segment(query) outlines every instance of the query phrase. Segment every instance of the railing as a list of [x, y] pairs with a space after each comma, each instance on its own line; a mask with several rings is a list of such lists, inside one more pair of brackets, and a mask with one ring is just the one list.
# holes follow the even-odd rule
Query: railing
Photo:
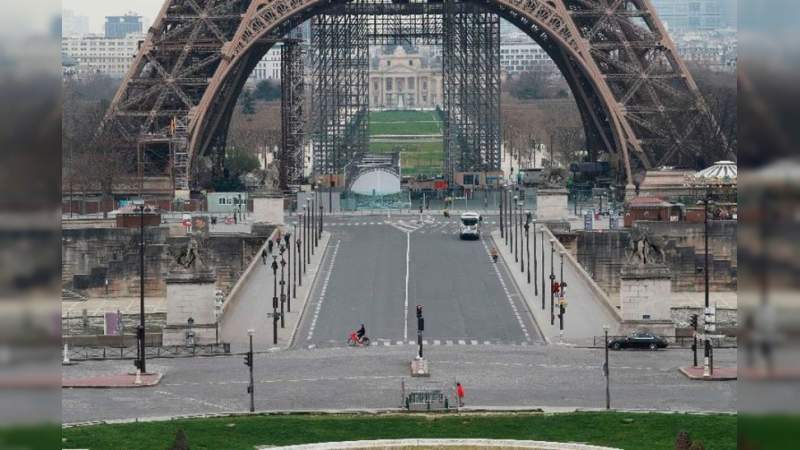
[[[172, 345], [174, 346], [145, 346], [145, 353], [148, 358], [167, 358], [201, 356], [225, 355], [230, 354], [230, 344], [226, 343], [200, 344], [192, 346]], [[137, 356], [137, 348], [134, 346], [72, 346], [67, 348], [69, 360], [82, 360], [135, 359]]]
[[457, 410], [458, 406], [458, 402], [453, 389], [443, 385], [441, 383], [407, 384], [405, 379], [401, 379], [401, 407], [410, 411], [440, 411]]

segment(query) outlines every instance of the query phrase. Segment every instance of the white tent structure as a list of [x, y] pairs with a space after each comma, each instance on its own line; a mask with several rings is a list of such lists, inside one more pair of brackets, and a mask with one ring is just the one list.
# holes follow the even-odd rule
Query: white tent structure
[[735, 185], [737, 182], [738, 172], [736, 163], [732, 161], [718, 161], [711, 166], [696, 173], [692, 177], [693, 184], [714, 185]]

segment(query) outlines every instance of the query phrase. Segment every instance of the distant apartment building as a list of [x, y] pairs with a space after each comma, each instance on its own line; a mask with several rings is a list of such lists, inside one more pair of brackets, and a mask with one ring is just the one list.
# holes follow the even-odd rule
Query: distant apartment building
[[61, 35], [64, 36], [78, 37], [89, 34], [89, 18], [86, 16], [75, 15], [74, 11], [66, 9], [62, 11], [61, 22]]
[[143, 27], [142, 16], [133, 13], [129, 13], [123, 16], [107, 16], [105, 24], [105, 37], [111, 39], [121, 39], [130, 34], [143, 34]]
[[500, 50], [500, 57], [501, 71], [507, 76], [513, 76], [525, 72], [543, 72], [554, 75], [559, 73], [559, 70], [548, 54], [537, 44], [527, 36], [515, 34], [507, 41], [501, 41]]
[[282, 45], [278, 43], [270, 49], [258, 63], [249, 76], [248, 81], [252, 83], [266, 80], [279, 82], [281, 78], [281, 51]]
[[66, 36], [62, 37], [62, 58], [69, 61], [71, 66], [71, 76], [82, 78], [99, 74], [117, 78], [122, 78], [128, 71], [139, 48], [139, 44], [146, 37], [142, 34], [129, 34], [122, 38], [110, 39], [102, 36], [90, 35], [79, 37], [72, 37]]
[[730, 0], [652, 0], [654, 6], [658, 15], [670, 32], [693, 31], [710, 31], [735, 26], [727, 22], [731, 20], [730, 7]]
[[736, 70], [738, 47], [736, 31], [730, 30], [699, 32], [676, 33], [672, 36], [679, 54], [685, 62], [715, 71], [732, 72]]

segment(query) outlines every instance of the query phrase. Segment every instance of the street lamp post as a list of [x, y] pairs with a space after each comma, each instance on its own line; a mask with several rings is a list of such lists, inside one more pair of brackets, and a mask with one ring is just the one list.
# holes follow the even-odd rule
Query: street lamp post
[[144, 259], [145, 249], [144, 226], [144, 216], [145, 204], [143, 200], [139, 200], [140, 226], [140, 243], [139, 247], [140, 255], [140, 268], [139, 272], [140, 284], [140, 322], [137, 328], [138, 351], [139, 355], [138, 364], [138, 369], [140, 373], [146, 373], [145, 332], [145, 270]]
[[541, 269], [541, 307], [543, 311], [546, 309], [545, 304], [545, 290], [546, 292], [545, 283], [545, 242], [544, 238], [545, 232], [543, 225], [540, 232], [541, 252], [541, 262], [542, 260]]
[[[534, 248], [533, 252], [534, 256], [533, 262], [533, 266], [534, 282], [533, 281], [534, 289], [534, 295], [538, 295], [538, 284], [537, 275], [538, 265], [536, 257], [537, 253], [536, 227], [536, 218], [531, 220], [532, 225], [532, 229]], [[529, 272], [530, 270], [530, 264], [531, 262], [529, 257]]]
[[285, 287], [284, 289], [285, 283], [284, 275], [285, 271], [286, 261], [284, 257], [284, 252], [286, 251], [286, 247], [282, 244], [281, 244], [279, 252], [281, 257], [280, 266], [281, 270], [280, 289], [280, 316], [281, 328], [285, 328], [285, 321], [284, 306], [286, 302]]
[[301, 286], [300, 273], [300, 243], [297, 223], [294, 227], [295, 245], [295, 257], [294, 276], [293, 283], [294, 289], [292, 298], [296, 299], [297, 291], [298, 286]]
[[550, 294], [550, 307], [551, 325], [554, 325], [555, 321], [554, 306], [554, 298], [555, 294], [554, 289], [555, 284], [554, 263], [554, 255], [555, 251], [554, 244], [555, 244], [554, 239], [550, 239], [550, 270]]
[[603, 326], [604, 331], [605, 353], [605, 362], [603, 367], [603, 371], [605, 376], [605, 391], [606, 409], [609, 410], [610, 408], [610, 373], [609, 362], [608, 339], [608, 332], [609, 328], [608, 324]]
[[324, 213], [322, 204], [320, 204], [320, 208], [319, 225], [318, 239], [321, 239], [322, 235], [323, 227]]
[[505, 200], [505, 216], [506, 240], [506, 244], [510, 250], [512, 243], [512, 239], [510, 227], [510, 191], [507, 187], [503, 192]]
[[254, 386], [253, 363], [253, 340], [254, 330], [249, 328], [247, 332], [249, 337], [249, 350], [245, 357], [245, 364], [249, 369], [249, 383], [247, 391], [250, 395], [250, 412], [255, 412], [254, 401]]
[[[708, 312], [710, 307], [710, 300], [709, 283], [710, 279], [709, 272], [709, 228], [708, 211], [711, 200], [711, 188], [707, 187], [703, 201], [704, 207], [704, 299], [705, 311], [704, 318], [709, 318]], [[713, 376], [713, 352], [710, 340], [708, 336], [710, 332], [710, 328], [704, 320], [704, 376]]]
[[315, 246], [314, 241], [315, 243], [316, 227], [316, 220], [315, 203], [312, 199], [309, 205], [310, 214], [311, 214], [309, 222], [309, 239], [312, 239], [309, 243], [310, 251], [310, 255], [314, 256], [315, 250]]
[[531, 275], [530, 266], [531, 268], [530, 251], [529, 231], [530, 225], [530, 213], [528, 213], [528, 219], [525, 223], [524, 227], [525, 231], [526, 247], [526, 253], [528, 258], [527, 273], [527, 283], [530, 284], [531, 282]]
[[288, 273], [287, 274], [287, 285], [288, 283], [286, 300], [287, 304], [287, 312], [291, 312], [292, 284], [292, 275], [291, 252], [292, 248], [291, 241], [291, 233], [287, 232], [284, 237], [286, 252], [287, 253], [286, 264]]
[[512, 244], [514, 248], [514, 252], [515, 262], [519, 262], [518, 251], [518, 245], [519, 235], [517, 229], [518, 225], [516, 221], [516, 213], [518, 197], [517, 195], [513, 195], [513, 202], [511, 212], [511, 223], [513, 227], [512, 232]]
[[[520, 249], [520, 256], [521, 272], [525, 274], [525, 255], [521, 248]], [[521, 239], [523, 228], [526, 223], [523, 223], [522, 209], [520, 206], [519, 215], [520, 237]], [[527, 231], [526, 233], [526, 244], [527, 242]], [[520, 242], [520, 248], [522, 245]]]
[[500, 198], [499, 209], [500, 231], [501, 235], [501, 239], [505, 239], [504, 218], [504, 195], [501, 195]]
[[272, 313], [273, 321], [273, 344], [277, 345], [278, 341], [278, 324], [279, 316], [278, 309], [277, 282], [277, 268], [278, 270], [277, 255], [273, 255], [273, 261], [271, 266], [273, 273], [273, 297], [272, 301], [273, 305], [273, 315]]
[[560, 251], [560, 289], [559, 312], [559, 325], [561, 333], [563, 336], [564, 325], [565, 303], [564, 305], [565, 297], [565, 290], [566, 284], [564, 281], [564, 251]]
[[295, 290], [294, 294], [296, 299], [297, 287], [302, 287], [302, 278], [301, 261], [302, 257], [301, 248], [302, 244], [301, 240], [300, 235], [296, 233], [296, 238], [295, 242], [296, 246], [295, 258], [296, 262], [296, 269], [295, 269], [297, 285], [295, 286]]

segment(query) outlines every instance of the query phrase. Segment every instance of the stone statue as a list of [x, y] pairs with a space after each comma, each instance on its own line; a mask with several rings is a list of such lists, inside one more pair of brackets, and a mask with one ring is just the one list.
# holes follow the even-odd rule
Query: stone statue
[[626, 262], [629, 264], [636, 260], [640, 265], [655, 264], [662, 264], [666, 263], [666, 255], [665, 250], [667, 246], [666, 240], [661, 236], [657, 236], [651, 233], [648, 230], [635, 227], [631, 230], [629, 244], [626, 250]]
[[278, 165], [277, 161], [274, 161], [268, 165], [262, 173], [261, 185], [265, 191], [269, 192], [278, 191], [279, 189], [280, 179]]
[[177, 269], [187, 271], [197, 271], [201, 270], [205, 267], [199, 255], [199, 245], [197, 239], [193, 236], [191, 236], [185, 246], [181, 248], [170, 247], [168, 252], [172, 258], [172, 265], [177, 267]]
[[544, 187], [552, 189], [562, 188], [565, 186], [566, 178], [566, 173], [564, 169], [559, 167], [551, 167], [544, 170], [543, 173]]

